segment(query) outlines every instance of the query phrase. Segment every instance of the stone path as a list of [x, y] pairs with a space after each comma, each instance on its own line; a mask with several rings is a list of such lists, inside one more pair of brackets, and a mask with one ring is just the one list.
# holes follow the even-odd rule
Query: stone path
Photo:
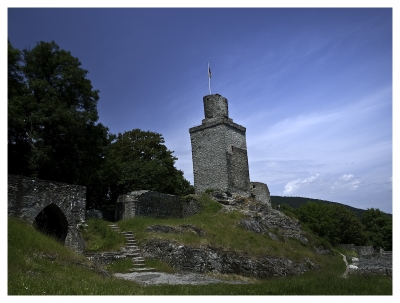
[[343, 278], [347, 278], [348, 276], [349, 270], [349, 266], [347, 261], [346, 256], [340, 253], [343, 258], [343, 262], [344, 261], [346, 265], [346, 269], [343, 275], [342, 276]]
[[225, 281], [218, 279], [199, 274], [193, 273], [184, 273], [170, 274], [159, 272], [148, 272], [144, 273], [135, 272], [123, 274], [121, 273], [116, 273], [115, 276], [122, 279], [129, 280], [136, 282], [143, 285], [157, 285], [161, 284], [180, 285], [202, 285], [214, 283], [242, 284], [244, 284], [247, 282], [237, 281]]
[[126, 246], [127, 253], [125, 254], [127, 258], [131, 258], [134, 266], [131, 270], [133, 271], [142, 272], [151, 271], [155, 269], [153, 268], [146, 268], [145, 265], [145, 260], [142, 256], [139, 247], [138, 247], [135, 239], [134, 238], [133, 233], [129, 231], [127, 232], [121, 232], [118, 226], [118, 225], [113, 224], [109, 224], [110, 228], [113, 230], [122, 234], [126, 237], [127, 241]]

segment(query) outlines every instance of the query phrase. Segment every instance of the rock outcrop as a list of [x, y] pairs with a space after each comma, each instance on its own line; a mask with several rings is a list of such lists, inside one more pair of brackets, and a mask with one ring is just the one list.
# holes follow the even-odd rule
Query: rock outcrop
[[219, 191], [213, 191], [213, 199], [217, 201], [223, 205], [223, 211], [227, 212], [232, 211], [239, 211], [245, 214], [248, 218], [240, 221], [239, 223], [243, 228], [256, 233], [268, 234], [273, 240], [278, 240], [278, 238], [273, 231], [278, 229], [280, 235], [286, 238], [296, 238], [304, 243], [308, 243], [308, 240], [302, 230], [298, 220], [289, 217], [277, 210], [273, 209], [269, 203], [266, 203], [255, 198], [238, 196], [234, 195], [230, 196]]
[[295, 262], [285, 258], [265, 256], [255, 258], [247, 253], [242, 253], [225, 250], [209, 246], [201, 248], [182, 245], [174, 241], [165, 240], [149, 239], [141, 247], [144, 258], [155, 258], [166, 262], [173, 267], [183, 271], [189, 271], [202, 273], [207, 272], [217, 272], [225, 274], [234, 274], [251, 277], [264, 278], [276, 277], [301, 274], [307, 271], [319, 268], [319, 265], [306, 258], [299, 262]]

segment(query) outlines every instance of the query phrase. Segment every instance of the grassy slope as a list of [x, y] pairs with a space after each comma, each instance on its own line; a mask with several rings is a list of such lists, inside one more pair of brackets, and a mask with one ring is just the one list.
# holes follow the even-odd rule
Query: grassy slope
[[[317, 256], [307, 253], [322, 266], [321, 270], [310, 272], [300, 276], [257, 281], [251, 284], [243, 285], [236, 285], [220, 284], [200, 286], [176, 285], [164, 286], [140, 286], [133, 282], [121, 280], [111, 277], [102, 276], [90, 269], [91, 263], [81, 255], [76, 254], [56, 241], [38, 232], [31, 226], [17, 219], [8, 217], [8, 295], [15, 295], [91, 295], [232, 295], [333, 295], [392, 295], [392, 280], [384, 276], [373, 276], [359, 277], [353, 276], [346, 280], [340, 277], [344, 270], [344, 263], [339, 255], [331, 256]], [[245, 230], [240, 231], [233, 222], [237, 222], [239, 214], [216, 215], [217, 205], [209, 202], [204, 212], [188, 219], [162, 220], [138, 218], [136, 222], [129, 220], [120, 222], [120, 227], [130, 227], [143, 241], [145, 237], [157, 235], [146, 234], [142, 229], [149, 224], [166, 224], [175, 225], [189, 223], [204, 229], [207, 233], [207, 237], [203, 238], [190, 233], [179, 235], [177, 240], [195, 245], [216, 244], [235, 250], [246, 250], [246, 245], [250, 245], [248, 250], [255, 255], [267, 252], [278, 255], [294, 254], [292, 256], [300, 256], [310, 250], [295, 241], [290, 241], [286, 245], [277, 243], [275, 248], [269, 248], [261, 249], [256, 246], [274, 244], [265, 237], [255, 234], [252, 239]], [[233, 233], [239, 233], [237, 241], [225, 235]], [[216, 226], [220, 226], [218, 232], [211, 231]], [[247, 241], [245, 246], [241, 241]], [[284, 253], [281, 249], [290, 251]], [[216, 216], [210, 218], [211, 213]]]
[[[202, 195], [200, 201], [203, 206], [202, 212], [186, 218], [180, 219], [157, 219], [145, 217], [140, 217], [124, 220], [118, 222], [119, 227], [123, 230], [133, 231], [136, 239], [140, 245], [146, 239], [150, 238], [167, 239], [174, 240], [180, 243], [197, 247], [202, 247], [211, 246], [233, 251], [242, 252], [246, 252], [255, 257], [266, 255], [277, 257], [286, 257], [292, 260], [298, 261], [306, 257], [315, 260], [317, 263], [324, 262], [320, 255], [314, 253], [311, 245], [305, 245], [294, 239], [287, 239], [283, 242], [272, 240], [268, 235], [258, 234], [248, 231], [239, 226], [238, 222], [246, 216], [237, 211], [226, 213], [219, 212], [222, 206], [219, 203], [212, 200], [206, 195]], [[193, 225], [205, 231], [205, 236], [199, 236], [194, 233], [189, 231], [181, 234], [169, 233], [155, 233], [145, 232], [146, 227], [155, 224], [174, 226], [189, 224]], [[279, 231], [270, 231], [277, 234], [278, 238], [280, 237]]]

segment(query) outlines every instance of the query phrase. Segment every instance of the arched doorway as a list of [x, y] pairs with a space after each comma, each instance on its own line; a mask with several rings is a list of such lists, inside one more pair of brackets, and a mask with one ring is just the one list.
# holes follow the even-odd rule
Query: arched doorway
[[64, 214], [58, 206], [53, 203], [42, 209], [42, 210], [36, 217], [34, 222], [34, 226], [40, 231], [59, 240], [64, 244], [67, 235], [68, 229], [68, 222]]

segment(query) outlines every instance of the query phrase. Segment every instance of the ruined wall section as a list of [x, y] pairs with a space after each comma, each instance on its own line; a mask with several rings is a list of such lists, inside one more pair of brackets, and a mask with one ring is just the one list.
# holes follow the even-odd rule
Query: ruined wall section
[[259, 201], [267, 205], [272, 208], [270, 193], [267, 184], [259, 182], [251, 182], [251, 193], [254, 198]]
[[357, 246], [353, 244], [340, 244], [341, 247], [348, 250], [352, 250], [356, 252], [357, 252], [357, 254], [361, 256], [365, 256], [372, 255], [376, 253], [373, 247], [374, 246]]
[[65, 240], [65, 245], [78, 252], [82, 252], [84, 248], [84, 243], [78, 229], [78, 225], [85, 221], [86, 193], [86, 187], [82, 186], [38, 179], [14, 175], [8, 175], [8, 215], [18, 217], [33, 225], [39, 213], [49, 205], [54, 204], [62, 213], [67, 221], [68, 227], [67, 234]]
[[185, 201], [179, 197], [174, 195], [165, 194], [153, 191], [145, 190], [135, 191], [119, 197], [116, 204], [116, 213], [115, 217], [117, 221], [124, 219], [132, 218], [138, 216], [145, 216], [157, 218], [180, 218], [192, 215], [201, 210], [200, 205], [195, 201]]

